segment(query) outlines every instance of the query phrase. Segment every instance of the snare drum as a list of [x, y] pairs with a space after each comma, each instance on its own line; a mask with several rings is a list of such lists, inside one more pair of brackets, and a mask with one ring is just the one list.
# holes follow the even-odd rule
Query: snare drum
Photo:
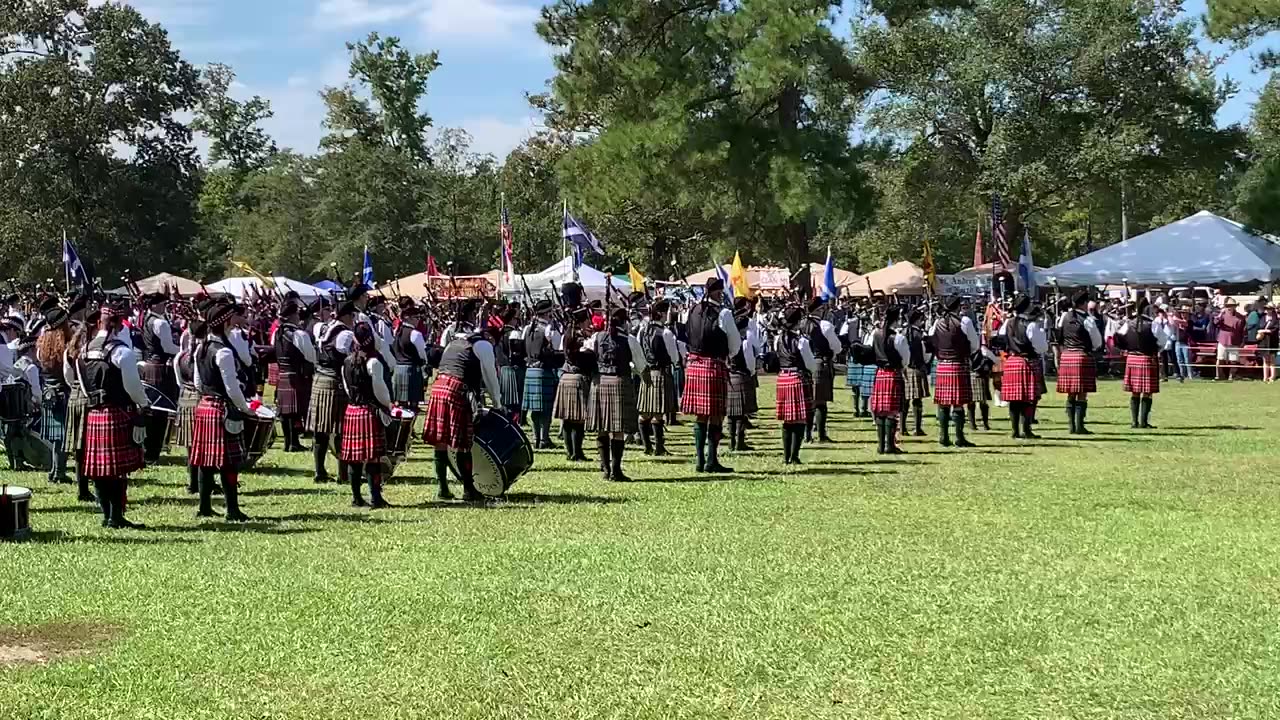
[[0, 386], [0, 422], [15, 422], [23, 420], [30, 416], [34, 410], [30, 387], [23, 379]]
[[[488, 497], [500, 497], [525, 473], [533, 467], [534, 453], [526, 435], [522, 429], [500, 413], [485, 411], [476, 419], [473, 448], [473, 483], [477, 491]], [[449, 449], [449, 463], [457, 474], [456, 450]]]
[[244, 458], [239, 469], [245, 471], [252, 469], [273, 444], [277, 436], [276, 415], [270, 408], [263, 407], [258, 410], [256, 415], [249, 416], [244, 419], [244, 430], [241, 438], [244, 451]]
[[415, 414], [406, 410], [400, 410], [400, 417], [392, 416], [386, 428], [386, 454], [382, 463], [383, 477], [384, 481], [392, 476], [399, 464], [403, 463], [406, 458], [411, 444]]
[[29, 509], [32, 491], [22, 486], [0, 486], [0, 540], [22, 540], [28, 538], [31, 531], [29, 521]]

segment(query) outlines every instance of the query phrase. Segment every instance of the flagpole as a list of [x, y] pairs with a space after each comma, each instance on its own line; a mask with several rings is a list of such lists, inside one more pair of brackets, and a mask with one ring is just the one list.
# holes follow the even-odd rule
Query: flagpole
[[63, 242], [64, 275], [66, 289], [69, 293], [71, 287], [70, 270], [68, 261], [68, 255], [67, 251], [68, 247], [68, 240], [65, 228], [62, 229]]

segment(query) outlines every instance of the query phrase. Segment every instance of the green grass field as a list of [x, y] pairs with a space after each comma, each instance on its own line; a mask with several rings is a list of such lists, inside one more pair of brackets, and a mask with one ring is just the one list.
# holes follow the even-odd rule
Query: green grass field
[[[871, 422], [853, 419], [841, 388], [832, 424], [839, 446], [805, 447], [805, 467], [784, 471], [771, 409], [763, 411], [751, 454], [725, 457], [738, 476], [709, 479], [693, 473], [688, 426], [673, 432], [676, 457], [660, 463], [628, 453], [634, 484], [604, 484], [593, 466], [569, 467], [557, 453], [544, 453], [507, 500], [482, 509], [434, 502], [429, 455], [421, 451], [386, 493], [396, 509], [374, 513], [350, 508], [346, 488], [312, 485], [308, 456], [268, 455], [259, 473], [243, 478], [243, 508], [258, 521], [241, 527], [196, 522], [180, 464], [145, 471], [131, 490], [131, 519], [149, 524], [145, 532], [107, 532], [67, 486], [51, 489], [33, 474], [16, 479], [36, 489], [33, 542], [0, 545], [0, 649], [45, 648], [48, 662], [0, 665], [0, 718], [305, 718], [934, 718], [1272, 718], [1280, 716], [1280, 508], [1277, 392], [1259, 383], [1167, 385], [1153, 412], [1154, 432], [1129, 431], [1127, 396], [1109, 382], [1091, 404], [1092, 439], [1070, 438], [1056, 395], [1042, 412], [1042, 441], [1014, 445], [1001, 415], [993, 432], [974, 434], [977, 451], [945, 452], [931, 438], [908, 440], [903, 458], [878, 459]], [[771, 383], [759, 395], [771, 407]]]

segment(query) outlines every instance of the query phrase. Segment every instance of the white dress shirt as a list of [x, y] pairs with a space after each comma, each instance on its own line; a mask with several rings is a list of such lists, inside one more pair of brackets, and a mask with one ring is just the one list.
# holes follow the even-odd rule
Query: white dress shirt
[[[1163, 326], [1158, 325], [1153, 320], [1151, 329], [1156, 341], [1157, 348], [1164, 348], [1171, 336], [1167, 324]], [[1117, 332], [1117, 335], [1126, 335], [1133, 324], [1133, 320], [1126, 320]]]
[[302, 329], [295, 329], [292, 335], [292, 341], [307, 362], [314, 364], [317, 359], [317, 353], [309, 333]]
[[[365, 368], [370, 377], [375, 400], [381, 408], [390, 408], [393, 403], [390, 390], [386, 384], [383, 369], [384, 365], [380, 356], [373, 356], [368, 358]], [[345, 372], [343, 378], [343, 384], [349, 396], [353, 390], [346, 384]], [[379, 412], [380, 418], [385, 425], [390, 419]]]
[[[149, 402], [143, 388], [138, 369], [138, 362], [136, 354], [131, 346], [122, 344], [115, 346], [108, 358], [109, 362], [120, 370], [125, 391], [139, 408], [149, 408]], [[108, 334], [104, 330], [99, 330], [95, 338], [106, 338]]]
[[6, 344], [0, 344], [0, 379], [15, 378], [18, 374], [14, 366], [13, 350]]
[[497, 371], [494, 349], [491, 343], [487, 340], [482, 339], [475, 342], [472, 347], [474, 353], [480, 361], [483, 384], [493, 406], [502, 407], [502, 396]]
[[724, 308], [719, 311], [718, 322], [719, 326], [726, 336], [728, 341], [729, 358], [733, 357], [741, 350], [742, 344], [742, 336], [738, 329], [731, 309]]
[[250, 344], [243, 330], [236, 328], [227, 332], [226, 337], [228, 343], [234, 350], [243, 364], [248, 366], [253, 364], [253, 356]]
[[[1036, 353], [1040, 355], [1047, 353], [1049, 348], [1046, 334], [1038, 322], [1034, 321], [1030, 321], [1026, 323], [1025, 335], [1027, 340], [1031, 343]], [[1001, 325], [1000, 332], [1001, 335], [1008, 336], [1008, 329], [1011, 323], [1007, 321]]]
[[150, 319], [148, 324], [151, 332], [159, 338], [162, 349], [166, 354], [175, 355], [181, 351], [180, 346], [173, 341], [172, 330], [169, 321], [162, 317], [155, 317]]
[[[237, 352], [228, 347], [221, 347], [215, 355], [214, 360], [228, 397], [235, 407], [247, 415], [253, 414], [243, 393], [237, 373]], [[193, 361], [193, 372], [195, 384], [198, 389], [203, 390], [203, 383], [200, 376], [199, 363]], [[203, 351], [205, 344], [200, 343], [194, 352], [198, 354]]]
[[24, 356], [15, 363], [15, 370], [19, 372], [20, 376], [24, 378], [28, 384], [33, 404], [37, 406], [41, 405], [43, 398], [43, 392], [40, 377], [39, 369], [34, 360]]
[[842, 343], [839, 336], [836, 332], [834, 325], [827, 320], [824, 319], [819, 321], [819, 328], [833, 353], [838, 353], [842, 347]]

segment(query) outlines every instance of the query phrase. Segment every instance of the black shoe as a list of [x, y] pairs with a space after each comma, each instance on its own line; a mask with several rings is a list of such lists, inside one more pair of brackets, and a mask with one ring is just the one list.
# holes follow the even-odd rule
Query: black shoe
[[734, 469], [721, 465], [718, 461], [713, 463], [708, 463], [705, 469], [705, 472], [713, 474], [732, 474]]
[[227, 511], [226, 520], [230, 522], [242, 523], [250, 521], [250, 518], [238, 509], [234, 511]]
[[324, 484], [333, 482], [332, 477], [326, 474], [327, 475], [316, 475], [313, 479], [314, 484]]
[[440, 501], [450, 501], [455, 500], [455, 496], [448, 488], [444, 488], [437, 492], [436, 499]]
[[485, 496], [474, 490], [467, 490], [469, 491], [464, 491], [462, 501], [467, 503], [480, 504], [485, 503], [487, 499]]
[[921, 429], [917, 429], [911, 434], [915, 437], [927, 437], [926, 433]]
[[1157, 429], [1157, 426], [1154, 425], [1149, 423], [1145, 423], [1140, 425], [1141, 430], [1142, 429]]
[[106, 523], [104, 526], [113, 529], [129, 529], [138, 530], [145, 529], [146, 525], [139, 523], [134, 523], [124, 518], [116, 518]]
[[752, 447], [744, 442], [738, 444], [737, 449], [738, 452], [749, 452], [754, 451]]
[[976, 445], [966, 439], [962, 438], [955, 441], [955, 446], [958, 448], [969, 448], [976, 447]]
[[1080, 435], [1093, 435], [1094, 433], [1086, 428], [1081, 427], [1077, 430], [1075, 434]]
[[367, 505], [363, 498], [364, 497], [355, 497], [351, 502], [351, 507], [355, 508], [359, 508], [366, 507]]
[[1025, 430], [1023, 433], [1023, 439], [1033, 440], [1037, 440], [1042, 439], [1042, 437], [1029, 430]]
[[382, 498], [376, 498], [369, 504], [369, 508], [372, 510], [384, 509], [394, 507]]
[[939, 445], [943, 447], [952, 447], [953, 444], [949, 436], [942, 436], [939, 440]]
[[827, 435], [821, 435], [818, 440], [818, 443], [823, 444], [833, 444], [836, 442], [832, 438]]
[[612, 473], [609, 479], [614, 482], [632, 482], [631, 478], [621, 471], [617, 471]]
[[78, 496], [78, 502], [94, 503], [96, 504], [98, 502], [96, 497], [91, 493], [80, 493]]
[[895, 455], [899, 455], [906, 454], [906, 451], [903, 450], [895, 445], [893, 445], [887, 450], [887, 454]]

